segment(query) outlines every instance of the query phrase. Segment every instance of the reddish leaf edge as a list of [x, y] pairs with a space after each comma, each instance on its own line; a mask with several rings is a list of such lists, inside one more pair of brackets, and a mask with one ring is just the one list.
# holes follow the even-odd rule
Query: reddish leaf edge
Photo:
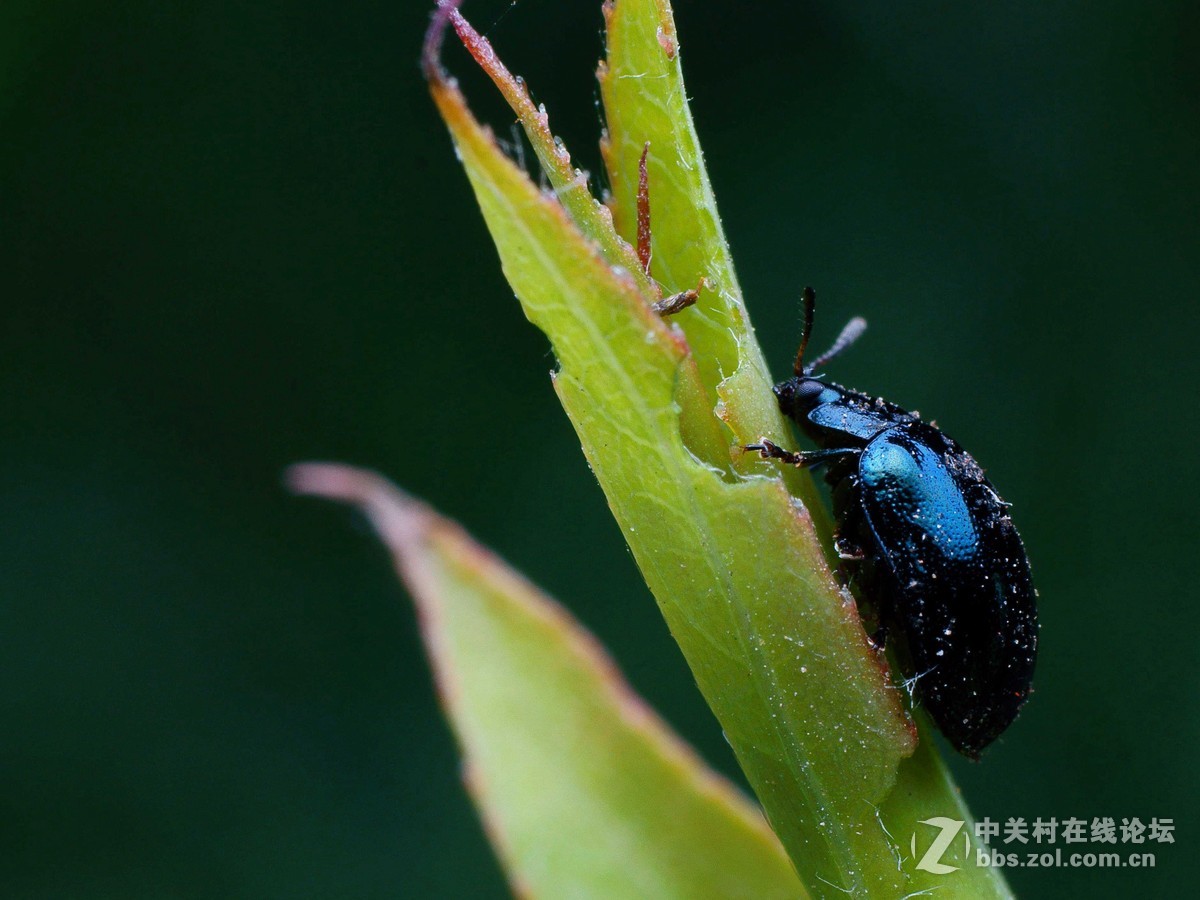
[[[393, 559], [395, 571], [413, 599], [424, 645], [433, 670], [437, 693], [453, 727], [459, 691], [443, 644], [437, 582], [429, 563], [434, 554], [442, 554], [502, 592], [525, 596], [524, 610], [561, 635], [565, 647], [596, 674], [599, 683], [624, 724], [640, 734], [699, 794], [724, 807], [761, 839], [777, 847], [781, 858], [787, 856], [757, 803], [724, 776], [709, 767], [702, 757], [634, 690], [604, 646], [566, 608], [469, 535], [465, 529], [374, 471], [336, 463], [310, 462], [289, 466], [284, 475], [285, 486], [296, 495], [322, 498], [351, 505], [364, 514]], [[455, 731], [464, 760], [463, 781], [480, 814], [487, 835], [503, 861], [510, 858], [508, 841], [490, 812], [488, 783], [471, 763], [467, 745]], [[532, 896], [515, 871], [506, 870], [517, 896]]]

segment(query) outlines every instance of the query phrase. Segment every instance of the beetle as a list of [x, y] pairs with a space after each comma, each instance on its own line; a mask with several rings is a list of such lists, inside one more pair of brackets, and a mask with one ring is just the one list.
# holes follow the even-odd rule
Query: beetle
[[974, 759], [1009, 726], [1028, 697], [1036, 659], [1038, 629], [1036, 599], [1026, 553], [1005, 504], [971, 455], [934, 425], [890, 402], [839, 386], [817, 374], [825, 364], [848, 348], [866, 329], [865, 319], [852, 318], [827, 352], [805, 364], [804, 357], [813, 325], [816, 294], [808, 287], [803, 292], [804, 326], [792, 377], [773, 386], [781, 412], [796, 422], [820, 450], [792, 453], [764, 439], [748, 448], [767, 458], [802, 467], [823, 467], [830, 486], [836, 523], [836, 547], [878, 623], [871, 642], [880, 650], [888, 633], [893, 633], [897, 659], [918, 701], [957, 751]]

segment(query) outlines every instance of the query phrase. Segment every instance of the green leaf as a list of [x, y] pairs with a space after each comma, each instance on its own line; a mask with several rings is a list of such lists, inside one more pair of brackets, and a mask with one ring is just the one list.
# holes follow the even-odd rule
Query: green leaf
[[371, 473], [338, 466], [304, 465], [291, 471], [297, 489], [355, 503], [368, 514], [415, 600], [440, 694], [464, 755], [464, 778], [517, 893], [544, 898], [742, 898], [762, 900], [805, 897], [804, 889], [760, 812], [723, 778], [710, 770], [631, 690], [595, 640], [559, 606], [449, 522]]
[[[527, 317], [550, 338], [560, 365], [554, 385], [647, 583], [772, 824], [812, 895], [898, 898], [918, 891], [951, 888], [957, 896], [1006, 896], [1001, 877], [969, 863], [950, 875], [917, 871], [907, 844], [923, 820], [940, 816], [970, 821], [927, 738], [914, 756], [917, 733], [883, 660], [869, 646], [853, 598], [838, 585], [814, 524], [811, 480], [762, 463], [740, 448], [749, 438], [786, 434], [770, 391], [770, 380], [741, 303], [686, 105], [669, 7], [664, 2], [622, 0], [609, 10], [610, 46], [603, 88], [611, 133], [607, 156], [617, 185], [616, 221], [629, 235], [629, 171], [634, 152], [650, 139], [655, 271], [669, 290], [688, 286], [701, 271], [716, 287], [667, 324], [649, 307], [660, 291], [629, 267], [626, 241], [602, 232], [610, 225], [592, 206], [540, 193], [473, 118], [456, 87], [427, 54], [433, 96], [450, 129], [512, 287]], [[558, 146], [539, 110], [512, 103], [541, 158]], [[475, 55], [503, 88], [500, 63], [489, 47]], [[573, 188], [561, 166], [547, 172], [559, 195]], [[471, 46], [461, 15], [445, 12]], [[955, 847], [942, 860], [962, 862], [962, 850]], [[638, 84], [636, 91], [615, 88], [618, 80]]]
[[[792, 441], [769, 390], [773, 383], [747, 315], [691, 115], [682, 77], [679, 42], [670, 6], [662, 0], [620, 0], [604, 3], [607, 56], [597, 69], [607, 126], [601, 145], [612, 191], [610, 202], [617, 231], [630, 241], [636, 233], [636, 198], [639, 159], [647, 142], [653, 230], [652, 253], [655, 275], [669, 292], [683, 290], [703, 277], [713, 289], [703, 294], [694, 311], [678, 320], [697, 359], [705, 385], [713, 387], [724, 404], [722, 411], [738, 442], [750, 443], [763, 436]], [[815, 498], [807, 477], [797, 480], [810, 503]]]

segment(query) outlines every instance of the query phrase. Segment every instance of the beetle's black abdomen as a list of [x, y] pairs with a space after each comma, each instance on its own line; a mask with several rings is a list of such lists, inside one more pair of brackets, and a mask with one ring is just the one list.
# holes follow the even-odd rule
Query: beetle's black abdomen
[[856, 490], [842, 495], [842, 504], [861, 504], [861, 539], [871, 564], [866, 571], [867, 593], [878, 601], [885, 619], [895, 626], [902, 654], [907, 656], [917, 695], [947, 738], [962, 753], [975, 757], [1010, 724], [1028, 695], [1035, 662], [1037, 628], [1034, 592], [1024, 548], [1003, 504], [972, 457], [933, 426], [910, 421], [876, 434], [859, 456]]

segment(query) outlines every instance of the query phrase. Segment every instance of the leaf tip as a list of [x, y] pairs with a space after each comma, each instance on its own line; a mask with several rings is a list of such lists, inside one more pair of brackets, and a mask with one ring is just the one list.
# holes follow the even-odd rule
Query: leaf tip
[[421, 62], [424, 75], [431, 84], [440, 84], [449, 81], [449, 76], [441, 62], [441, 54], [445, 33], [448, 26], [462, 0], [437, 0], [435, 8], [431, 15], [430, 23], [425, 33], [423, 44]]
[[363, 512], [388, 546], [399, 548], [411, 546], [427, 533], [433, 514], [421, 503], [375, 472], [335, 463], [307, 462], [292, 465], [284, 472], [284, 484], [292, 493], [343, 502], [357, 507]]

